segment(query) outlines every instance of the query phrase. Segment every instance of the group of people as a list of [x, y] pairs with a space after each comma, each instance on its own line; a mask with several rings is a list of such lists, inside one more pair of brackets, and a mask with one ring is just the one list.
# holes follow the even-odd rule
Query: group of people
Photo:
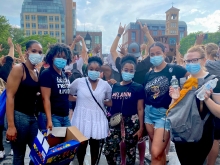
[[[174, 75], [178, 79], [185, 77], [197, 79], [201, 78], [205, 79], [211, 75], [220, 76], [220, 53], [218, 45], [212, 43], [204, 45], [197, 43], [188, 50], [182, 58], [179, 51], [180, 45], [176, 44], [176, 59], [169, 59], [166, 55], [167, 51], [163, 43], [154, 42], [146, 25], [139, 24], [148, 39], [148, 44], [139, 45], [133, 41], [126, 49], [121, 45], [117, 51], [120, 39], [124, 32], [125, 27], [120, 25], [108, 57], [104, 64], [100, 54], [99, 45], [94, 50], [94, 55], [89, 58], [84, 40], [81, 36], [77, 36], [71, 45], [59, 44], [49, 45], [46, 55], [44, 55], [42, 45], [37, 41], [32, 40], [26, 43], [26, 50], [23, 56], [20, 46], [16, 45], [20, 58], [20, 63], [15, 65], [13, 42], [9, 39], [11, 47], [9, 55], [1, 58], [0, 76], [6, 83], [6, 89], [7, 95], [5, 125], [7, 129], [6, 137], [11, 143], [13, 151], [13, 165], [24, 165], [24, 160], [27, 144], [31, 149], [33, 141], [39, 130], [52, 129], [54, 127], [63, 127], [76, 126], [89, 141], [82, 142], [77, 152], [78, 165], [83, 165], [87, 146], [90, 145], [91, 165], [97, 164], [99, 157], [101, 141], [104, 145], [102, 150], [109, 165], [134, 165], [136, 160], [136, 150], [139, 149], [140, 165], [144, 165], [147, 133], [149, 140], [151, 165], [165, 165], [168, 158], [171, 124], [166, 118], [166, 113], [169, 108], [176, 100], [172, 96], [173, 89], [169, 83]], [[208, 165], [214, 165], [217, 157], [220, 137], [219, 131], [220, 105], [220, 83], [218, 82], [216, 88], [207, 92], [203, 102], [197, 99], [198, 108], [201, 119], [204, 119], [207, 113], [212, 112], [204, 126], [202, 138], [197, 142], [175, 143], [177, 155], [182, 165], [202, 165], [207, 158]], [[82, 42], [82, 51], [80, 55], [73, 51], [75, 46], [78, 42]], [[4, 153], [3, 145], [0, 149]], [[4, 127], [2, 125], [1, 134]]]

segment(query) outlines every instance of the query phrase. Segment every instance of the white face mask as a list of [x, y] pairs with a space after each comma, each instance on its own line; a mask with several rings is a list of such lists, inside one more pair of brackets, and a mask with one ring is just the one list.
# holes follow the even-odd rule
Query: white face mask
[[36, 65], [43, 61], [44, 56], [36, 53], [37, 54], [33, 53], [30, 53], [28, 58], [30, 61], [32, 65]]

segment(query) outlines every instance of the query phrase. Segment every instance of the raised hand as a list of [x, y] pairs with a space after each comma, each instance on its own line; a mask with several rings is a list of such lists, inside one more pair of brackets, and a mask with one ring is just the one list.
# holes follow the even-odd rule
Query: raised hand
[[0, 52], [4, 50], [4, 48], [2, 48], [2, 44], [0, 44]]
[[138, 24], [139, 23], [141, 29], [144, 33], [148, 33], [149, 31], [148, 27], [147, 26], [147, 25], [142, 26], [142, 24], [139, 20]]
[[126, 25], [123, 26], [125, 27], [121, 26], [121, 23], [120, 23], [118, 31], [118, 34], [122, 35], [124, 32]]
[[205, 35], [206, 34], [200, 33], [202, 34], [197, 35], [195, 45], [202, 45]]
[[74, 40], [75, 43], [77, 43], [82, 40], [82, 37], [79, 35], [78, 34]]
[[179, 44], [177, 43], [176, 43], [176, 49], [179, 50], [180, 50], [180, 42]]
[[8, 45], [11, 47], [15, 46], [14, 45], [11, 38], [9, 36], [8, 41]]
[[98, 53], [99, 53], [101, 48], [99, 44], [97, 45], [96, 46], [93, 51], [93, 52], [97, 54]]
[[123, 55], [126, 55], [126, 51], [124, 47], [122, 45], [118, 45], [118, 48], [121, 49], [117, 52], [119, 52]]
[[15, 51], [19, 53], [21, 52], [22, 55], [22, 49], [20, 45], [18, 44], [16, 44], [15, 47], [16, 47]]

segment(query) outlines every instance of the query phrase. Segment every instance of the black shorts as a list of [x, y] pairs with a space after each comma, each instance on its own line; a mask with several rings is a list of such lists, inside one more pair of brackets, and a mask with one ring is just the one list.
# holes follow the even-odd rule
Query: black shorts
[[70, 101], [69, 102], [69, 109], [72, 109], [74, 111], [76, 104], [76, 102]]
[[214, 119], [215, 123], [215, 127], [214, 134], [214, 139], [216, 140], [220, 140], [220, 119], [216, 118]]

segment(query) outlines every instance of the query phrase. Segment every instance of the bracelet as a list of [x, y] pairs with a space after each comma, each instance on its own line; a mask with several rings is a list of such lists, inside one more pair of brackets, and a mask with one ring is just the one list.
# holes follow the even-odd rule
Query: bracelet
[[117, 34], [118, 37], [121, 38], [121, 34]]

